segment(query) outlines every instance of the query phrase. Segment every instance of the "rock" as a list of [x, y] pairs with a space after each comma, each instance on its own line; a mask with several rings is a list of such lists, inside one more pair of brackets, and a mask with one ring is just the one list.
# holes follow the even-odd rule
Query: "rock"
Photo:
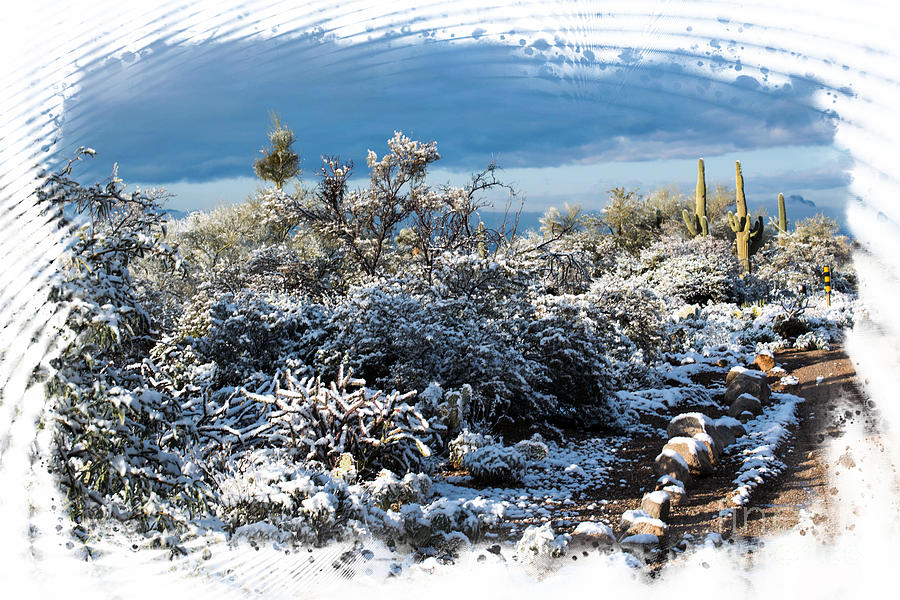
[[669, 475], [680, 481], [688, 481], [690, 478], [690, 469], [688, 463], [674, 450], [665, 448], [655, 459], [654, 469], [658, 475]]
[[569, 546], [570, 550], [590, 549], [613, 546], [617, 542], [611, 528], [603, 523], [593, 522], [583, 522], [579, 524], [571, 535]]
[[661, 489], [670, 495], [670, 501], [672, 506], [677, 506], [681, 504], [686, 494], [685, 489], [683, 485], [667, 485]]
[[676, 437], [690, 437], [697, 433], [708, 433], [708, 430], [714, 428], [714, 423], [712, 419], [706, 415], [696, 412], [679, 414], [671, 420], [667, 427], [667, 434], [670, 439]]
[[681, 481], [670, 475], [663, 475], [658, 478], [656, 483], [655, 490], [662, 490], [665, 486], [676, 485], [674, 486], [684, 487], [684, 485]]
[[701, 476], [710, 474], [713, 470], [713, 465], [708, 449], [705, 444], [691, 437], [676, 437], [669, 440], [663, 449], [663, 453], [670, 451], [677, 453], [683, 460], [687, 466], [689, 474], [695, 476]]
[[732, 417], [736, 417], [740, 415], [744, 412], [748, 412], [752, 415], [757, 415], [762, 413], [762, 406], [759, 400], [751, 394], [743, 393], [734, 400], [729, 409], [728, 415]]
[[668, 534], [668, 525], [660, 519], [645, 517], [640, 517], [635, 519], [624, 535], [625, 538], [636, 535], [650, 534], [659, 538], [665, 538]]
[[715, 427], [719, 437], [722, 441], [722, 446], [723, 450], [735, 442], [737, 438], [746, 434], [746, 430], [735, 417], [725, 416], [715, 420]]
[[726, 382], [727, 388], [724, 397], [724, 401], [730, 405], [738, 397], [742, 394], [747, 393], [751, 394], [759, 400], [762, 405], [768, 402], [771, 392], [765, 373], [755, 370], [751, 370], [741, 367], [734, 367], [729, 372], [726, 378]]
[[692, 437], [696, 434], [701, 433], [710, 436], [717, 446], [716, 451], [716, 460], [718, 460], [724, 448], [734, 442], [734, 438], [726, 432], [721, 432], [711, 418], [701, 413], [683, 413], [673, 418], [667, 427], [667, 434], [670, 439], [676, 437]]
[[664, 491], [655, 491], [643, 496], [641, 504], [641, 509], [654, 518], [664, 521], [668, 518], [670, 512], [671, 502], [671, 498], [668, 492]]
[[707, 433], [697, 433], [691, 437], [705, 445], [707, 450], [709, 459], [713, 467], [717, 466], [721, 457], [721, 444], [717, 442]]
[[640, 534], [624, 537], [619, 543], [620, 548], [626, 551], [641, 555], [642, 556], [654, 550], [659, 547], [660, 543], [659, 537], [649, 534]]
[[737, 415], [738, 419], [743, 422], [746, 422], [754, 419], [755, 415], [752, 413], [748, 411], [744, 411]]
[[754, 358], [753, 364], [763, 372], [767, 372], [775, 367], [775, 362], [771, 351], [763, 350]]
[[621, 515], [619, 527], [624, 530], [628, 530], [637, 519], [646, 518], [652, 518], [648, 513], [641, 509], [630, 509], [632, 510], [627, 510]]

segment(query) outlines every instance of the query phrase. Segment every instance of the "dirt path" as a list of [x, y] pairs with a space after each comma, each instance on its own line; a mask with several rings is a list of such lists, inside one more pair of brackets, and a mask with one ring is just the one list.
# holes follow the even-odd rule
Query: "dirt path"
[[[852, 363], [840, 347], [825, 351], [804, 351], [790, 350], [776, 355], [776, 363], [800, 381], [797, 385], [785, 387], [777, 383], [777, 378], [770, 378], [773, 390], [797, 394], [807, 400], [798, 407], [799, 425], [792, 430], [793, 437], [778, 455], [788, 468], [778, 477], [754, 489], [750, 507], [734, 511], [730, 517], [719, 515], [723, 509], [734, 507], [727, 502], [733, 489], [737, 462], [733, 456], [725, 459], [713, 475], [696, 479], [690, 483], [681, 505], [673, 508], [668, 520], [670, 548], [688, 534], [700, 542], [709, 531], [719, 533], [725, 538], [751, 540], [789, 528], [797, 524], [801, 507], [817, 514], [816, 519], [831, 520], [833, 491], [828, 479], [826, 441], [842, 436], [842, 428], [849, 417], [866, 418], [869, 425], [873, 425], [872, 413], [857, 387]], [[652, 462], [662, 442], [645, 445], [648, 440], [638, 440], [633, 451], [638, 469], [629, 479], [629, 488], [620, 491], [614, 508], [620, 512], [638, 507], [648, 484], [653, 482]], [[615, 515], [607, 514], [611, 519], [615, 524]], [[852, 408], [845, 413], [847, 402]]]
[[833, 494], [837, 491], [829, 484], [826, 445], [830, 439], [841, 437], [847, 418], [864, 418], [872, 425], [871, 411], [856, 384], [856, 374], [852, 363], [841, 347], [826, 351], [786, 351], [776, 355], [776, 363], [799, 380], [799, 384], [786, 387], [774, 382], [772, 390], [789, 392], [805, 399], [798, 409], [799, 425], [792, 431], [793, 437], [779, 457], [788, 466], [781, 475], [754, 490], [750, 507], [734, 511], [731, 517], [718, 518], [719, 511], [726, 507], [734, 475], [733, 465], [725, 464], [716, 476], [697, 480], [688, 491], [688, 502], [675, 510], [670, 525], [674, 542], [686, 533], [702, 538], [706, 532], [715, 531], [726, 537], [744, 538], [750, 540], [791, 528], [797, 524], [801, 508], [816, 514], [816, 520], [833, 522]]

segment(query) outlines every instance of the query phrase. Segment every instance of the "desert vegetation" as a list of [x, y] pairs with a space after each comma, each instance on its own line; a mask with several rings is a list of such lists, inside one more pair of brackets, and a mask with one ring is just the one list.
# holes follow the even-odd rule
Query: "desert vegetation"
[[[702, 160], [694, 198], [666, 188], [646, 194], [621, 188], [610, 190], [606, 210], [589, 213], [574, 205], [547, 211], [537, 232], [517, 228], [517, 190], [503, 181], [499, 166], [490, 163], [462, 186], [434, 184], [427, 171], [440, 158], [437, 145], [394, 134], [382, 154], [369, 150], [363, 174], [351, 161], [326, 155], [313, 181], [301, 180], [292, 132], [277, 119], [256, 171], [265, 183], [245, 201], [171, 221], [163, 211], [167, 195], [161, 190], [129, 191], [117, 176], [92, 186], [77, 182], [74, 172], [94, 151], [82, 148], [65, 167], [42, 181], [37, 195], [62, 226], [76, 223], [74, 242], [49, 299], [68, 306], [64, 351], [34, 377], [44, 380], [49, 398], [43, 424], [54, 432], [52, 465], [75, 523], [121, 522], [137, 535], [172, 545], [199, 529], [222, 531], [234, 541], [263, 538], [281, 544], [322, 544], [368, 531], [399, 547], [450, 555], [531, 508], [511, 504], [503, 490], [552, 486], [559, 494], [604, 494], [615, 457], [590, 454], [578, 441], [591, 436], [600, 444], [658, 430], [652, 419], [674, 409], [714, 406], [723, 389], [693, 381], [698, 373], [724, 373], [758, 355], [790, 347], [823, 348], [837, 341], [856, 310], [849, 240], [838, 234], [836, 222], [821, 216], [788, 225], [782, 200], [779, 221], [766, 225], [748, 211], [739, 164], [735, 190], [707, 191]], [[551, 555], [563, 542], [535, 527], [519, 543], [533, 553]], [[498, 190], [510, 194], [504, 223], [489, 226], [480, 216]], [[833, 269], [833, 303], [825, 307], [822, 266]]]

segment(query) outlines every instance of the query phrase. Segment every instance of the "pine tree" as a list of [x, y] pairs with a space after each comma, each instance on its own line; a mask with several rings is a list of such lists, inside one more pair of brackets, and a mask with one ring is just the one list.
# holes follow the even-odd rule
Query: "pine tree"
[[274, 113], [270, 113], [272, 128], [268, 134], [270, 147], [259, 150], [264, 156], [254, 162], [254, 171], [260, 179], [275, 182], [276, 188], [281, 189], [285, 181], [300, 174], [299, 157], [291, 148], [295, 140], [294, 132], [280, 121], [280, 117]]

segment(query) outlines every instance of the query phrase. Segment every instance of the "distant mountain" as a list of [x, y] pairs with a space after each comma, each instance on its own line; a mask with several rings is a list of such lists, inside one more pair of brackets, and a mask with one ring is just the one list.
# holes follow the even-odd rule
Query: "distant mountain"
[[800, 204], [811, 207], [816, 207], [816, 205], [813, 201], [805, 199], [804, 197], [798, 194], [791, 194], [785, 199], [790, 203], [795, 203]]
[[184, 210], [172, 209], [163, 209], [162, 212], [170, 218], [166, 220], [179, 220], [184, 218], [190, 213]]

